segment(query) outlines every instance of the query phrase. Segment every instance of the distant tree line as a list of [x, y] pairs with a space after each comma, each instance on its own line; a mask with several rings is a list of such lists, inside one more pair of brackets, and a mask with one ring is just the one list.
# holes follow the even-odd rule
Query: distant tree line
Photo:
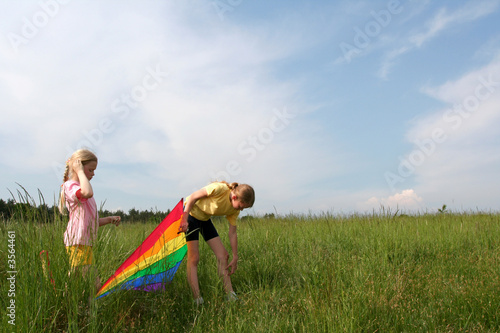
[[[56, 218], [62, 218], [62, 215], [56, 205], [50, 206], [44, 203], [37, 204], [33, 201], [27, 200], [23, 200], [23, 202], [17, 202], [11, 198], [6, 201], [0, 198], [0, 220], [18, 219], [25, 221], [35, 221], [43, 223], [49, 223], [55, 221]], [[122, 223], [136, 222], [140, 222], [144, 223], [151, 222], [159, 223], [167, 216], [170, 210], [165, 211], [153, 210], [153, 209], [141, 211], [133, 208], [125, 212], [121, 210], [111, 212], [108, 210], [103, 210], [102, 207], [99, 211], [99, 216], [104, 217], [112, 215], [120, 216], [122, 219]]]

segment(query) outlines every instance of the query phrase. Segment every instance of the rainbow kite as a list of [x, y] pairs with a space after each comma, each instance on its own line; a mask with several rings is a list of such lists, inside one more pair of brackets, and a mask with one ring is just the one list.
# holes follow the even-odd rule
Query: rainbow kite
[[100, 298], [105, 296], [114, 291], [122, 289], [131, 289], [147, 291], [154, 291], [164, 287], [167, 282], [171, 282], [178, 268], [187, 252], [187, 247], [184, 233], [178, 233], [178, 231], [183, 213], [183, 199], [176, 206], [144, 241], [116, 271], [101, 288], [97, 293], [96, 298]]

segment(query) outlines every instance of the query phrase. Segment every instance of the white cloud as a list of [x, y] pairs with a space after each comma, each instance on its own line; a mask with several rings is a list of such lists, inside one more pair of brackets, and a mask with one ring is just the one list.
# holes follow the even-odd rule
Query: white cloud
[[[449, 81], [437, 87], [425, 87], [422, 91], [448, 105], [449, 107], [415, 119], [407, 133], [407, 139], [414, 144], [413, 149], [407, 156], [407, 161], [411, 161], [411, 156], [420, 156], [419, 162], [413, 164], [417, 184], [414, 189], [426, 196], [427, 201], [437, 205], [441, 202], [455, 202], [459, 209], [464, 206], [475, 207], [487, 207], [494, 204], [494, 198], [500, 196], [500, 182], [497, 175], [500, 165], [500, 157], [498, 153], [498, 129], [500, 125], [500, 56], [482, 68], [472, 71], [453, 81]], [[489, 187], [492, 194], [485, 197], [484, 190], [477, 189]]]
[[383, 210], [394, 212], [398, 210], [405, 212], [419, 212], [423, 207], [423, 199], [419, 196], [416, 193], [413, 189], [407, 189], [388, 197], [372, 197], [366, 201], [358, 205], [358, 209], [366, 211], [372, 211], [379, 212], [380, 209], [385, 209]]
[[490, 1], [472, 1], [452, 12], [445, 8], [439, 9], [432, 19], [426, 22], [423, 29], [411, 34], [404, 45], [400, 46], [386, 54], [378, 72], [378, 76], [386, 80], [399, 57], [418, 48], [441, 35], [445, 31], [455, 26], [474, 21], [491, 14], [496, 11], [500, 3], [498, 0], [492, 0]]
[[473, 139], [475, 135], [495, 134], [497, 132], [495, 124], [500, 118], [499, 108], [500, 104], [500, 57], [496, 57], [487, 65], [482, 68], [472, 71], [453, 81], [449, 81], [437, 87], [423, 87], [421, 91], [446, 104], [447, 108], [416, 119], [407, 135], [408, 140], [412, 142], [432, 137], [432, 133], [437, 129], [441, 130], [448, 136], [459, 140], [463, 138]]
[[[326, 174], [333, 164], [325, 157], [325, 164], [316, 167], [317, 172], [306, 179], [297, 176], [322, 155], [312, 139], [296, 133], [310, 132], [313, 125], [303, 115], [307, 108], [301, 106], [296, 97], [300, 82], [277, 81], [269, 69], [270, 65], [303, 47], [291, 32], [269, 26], [242, 29], [231, 24], [229, 20], [222, 22], [210, 4], [153, 2], [145, 6], [138, 1], [120, 5], [121, 10], [116, 10], [116, 3], [91, 2], [87, 3], [70, 2], [32, 39], [15, 54], [3, 45], [1, 55], [5, 61], [0, 68], [1, 106], [7, 116], [0, 124], [2, 132], [1, 150], [8, 158], [1, 163], [30, 175], [34, 171], [52, 175], [53, 183], [59, 183], [63, 171], [59, 169], [71, 152], [85, 145], [96, 152], [100, 160], [98, 174], [109, 178], [95, 178], [96, 185], [109, 190], [111, 208], [124, 205], [114, 201], [113, 186], [130, 195], [149, 197], [181, 197], [227, 171], [230, 164], [231, 180], [252, 183], [258, 186], [259, 200], [264, 203], [270, 195], [277, 197], [278, 188], [290, 188], [290, 178], [298, 186]], [[276, 112], [293, 113], [293, 118], [275, 121]], [[237, 148], [245, 144], [256, 156], [242, 154]], [[162, 72], [158, 81], [151, 80], [151, 70]], [[15, 28], [22, 22], [23, 13], [12, 21]], [[239, 162], [239, 168], [231, 168], [231, 161]]]
[[403, 47], [394, 50], [388, 53], [385, 57], [384, 61], [383, 61], [381, 66], [378, 71], [378, 76], [383, 79], [387, 79], [395, 64], [397, 58], [411, 50], [411, 47], [407, 46], [403, 46]]
[[455, 25], [470, 22], [492, 13], [496, 10], [499, 4], [499, 1], [495, 0], [493, 1], [479, 1], [470, 2], [453, 12], [449, 13], [447, 9], [445, 8], [440, 9], [434, 17], [429, 21], [427, 23], [424, 31], [417, 33], [410, 37], [410, 42], [417, 47], [420, 47], [429, 40], [434, 38], [440, 34], [441, 32]]

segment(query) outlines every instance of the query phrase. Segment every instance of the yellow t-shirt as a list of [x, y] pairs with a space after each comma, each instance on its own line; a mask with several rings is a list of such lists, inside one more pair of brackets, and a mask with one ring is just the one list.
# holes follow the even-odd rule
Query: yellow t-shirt
[[230, 198], [230, 189], [223, 183], [212, 183], [204, 187], [206, 189], [208, 196], [197, 200], [190, 211], [190, 215], [201, 221], [207, 221], [213, 216], [225, 216], [231, 225], [236, 226], [236, 220], [240, 212], [239, 210], [233, 208]]

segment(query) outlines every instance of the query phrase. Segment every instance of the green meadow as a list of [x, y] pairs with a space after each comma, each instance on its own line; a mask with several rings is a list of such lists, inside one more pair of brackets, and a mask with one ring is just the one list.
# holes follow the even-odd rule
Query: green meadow
[[[199, 307], [194, 306], [186, 279], [185, 262], [181, 266], [172, 283], [162, 292], [120, 291], [95, 301], [94, 273], [84, 277], [68, 276], [69, 266], [63, 243], [66, 219], [56, 214], [50, 218], [29, 209], [0, 223], [0, 258], [1, 332], [8, 332], [496, 332], [500, 330], [500, 215], [496, 213], [442, 213], [407, 216], [384, 211], [368, 215], [337, 216], [332, 214], [247, 217], [239, 221], [238, 234], [240, 260], [237, 272], [231, 278], [240, 301], [227, 302], [216, 272], [215, 258], [205, 243], [201, 241], [200, 284], [205, 304]], [[143, 223], [123, 223], [119, 227], [107, 226], [100, 228], [98, 243], [94, 246], [95, 269], [103, 283], [158, 224], [150, 221]], [[216, 226], [229, 251], [227, 221], [215, 220]], [[43, 249], [49, 253], [49, 272], [44, 273], [40, 253]]]

